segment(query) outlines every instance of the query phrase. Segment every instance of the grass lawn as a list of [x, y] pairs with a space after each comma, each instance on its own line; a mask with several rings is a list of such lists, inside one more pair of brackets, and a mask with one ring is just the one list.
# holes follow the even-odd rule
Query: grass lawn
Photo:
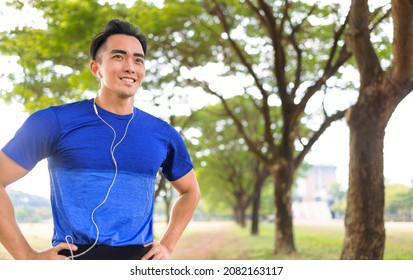
[[[343, 222], [332, 222], [321, 224], [304, 224], [296, 223], [295, 228], [295, 242], [297, 253], [291, 256], [277, 255], [272, 254], [274, 242], [274, 225], [270, 224], [260, 224], [260, 236], [249, 236], [249, 229], [240, 229], [240, 233], [247, 241], [251, 259], [265, 260], [272, 259], [312, 260], [338, 260], [340, 257], [344, 235], [344, 226]], [[386, 260], [413, 260], [413, 223], [386, 223], [386, 240], [384, 258]]]

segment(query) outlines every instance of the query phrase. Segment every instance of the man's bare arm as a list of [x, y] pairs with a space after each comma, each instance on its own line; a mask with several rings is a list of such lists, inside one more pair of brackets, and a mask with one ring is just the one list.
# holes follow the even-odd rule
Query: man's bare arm
[[153, 241], [151, 250], [145, 255], [143, 259], [147, 259], [153, 256], [153, 260], [162, 259], [168, 259], [175, 247], [175, 246], [192, 217], [200, 198], [200, 193], [198, 183], [194, 171], [192, 170], [181, 178], [175, 181], [171, 182], [172, 186], [178, 191], [180, 195], [173, 205], [170, 220], [167, 226], [166, 230], [159, 243]]
[[0, 241], [12, 256], [16, 259], [26, 259], [33, 251], [20, 230], [15, 219], [14, 208], [10, 199], [5, 189], [6, 186], [16, 181], [26, 175], [29, 172], [23, 168], [11, 159], [0, 150]]
[[65, 259], [65, 257], [57, 254], [61, 249], [66, 249], [70, 246], [67, 244], [61, 244], [53, 248], [40, 252], [33, 250], [19, 228], [15, 218], [14, 207], [5, 189], [7, 185], [12, 183], [25, 176], [29, 172], [11, 159], [0, 150], [0, 242], [12, 256], [15, 259]]

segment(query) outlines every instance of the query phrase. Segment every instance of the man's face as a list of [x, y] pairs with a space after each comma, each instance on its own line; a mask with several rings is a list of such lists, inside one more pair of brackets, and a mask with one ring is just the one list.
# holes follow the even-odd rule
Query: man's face
[[126, 98], [134, 96], [141, 84], [145, 75], [145, 60], [142, 46], [138, 39], [132, 36], [120, 34], [109, 36], [106, 42], [99, 51], [97, 57], [97, 61], [91, 62], [91, 69], [101, 80], [101, 94], [115, 95], [118, 97]]

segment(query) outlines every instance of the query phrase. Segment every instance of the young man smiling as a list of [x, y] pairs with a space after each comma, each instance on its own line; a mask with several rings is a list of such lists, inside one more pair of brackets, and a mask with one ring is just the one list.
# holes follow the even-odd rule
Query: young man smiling
[[[100, 90], [96, 98], [59, 106], [53, 106], [33, 113], [0, 153], [0, 241], [15, 259], [168, 259], [181, 235], [192, 217], [199, 199], [199, 188], [188, 151], [180, 135], [169, 124], [134, 107], [134, 97], [145, 76], [146, 39], [135, 26], [125, 21], [113, 20], [107, 24], [105, 29], [93, 39], [90, 49], [91, 56], [90, 71], [100, 79]], [[4, 188], [28, 173], [43, 158], [48, 158], [51, 187], [51, 199], [54, 227], [52, 242], [53, 247], [40, 252], [33, 250], [21, 232], [15, 220], [13, 206]], [[154, 184], [159, 169], [179, 193], [172, 210], [170, 222], [159, 242], [154, 241], [153, 228]]]

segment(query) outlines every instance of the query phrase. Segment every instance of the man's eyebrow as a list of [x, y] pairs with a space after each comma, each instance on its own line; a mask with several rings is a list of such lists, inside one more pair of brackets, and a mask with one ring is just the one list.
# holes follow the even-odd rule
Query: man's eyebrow
[[[118, 49], [114, 49], [109, 53], [115, 54], [113, 53], [118, 53], [126, 55], [127, 53], [126, 51]], [[141, 53], [133, 53], [133, 56], [144, 58], [145, 58], [145, 55]]]

